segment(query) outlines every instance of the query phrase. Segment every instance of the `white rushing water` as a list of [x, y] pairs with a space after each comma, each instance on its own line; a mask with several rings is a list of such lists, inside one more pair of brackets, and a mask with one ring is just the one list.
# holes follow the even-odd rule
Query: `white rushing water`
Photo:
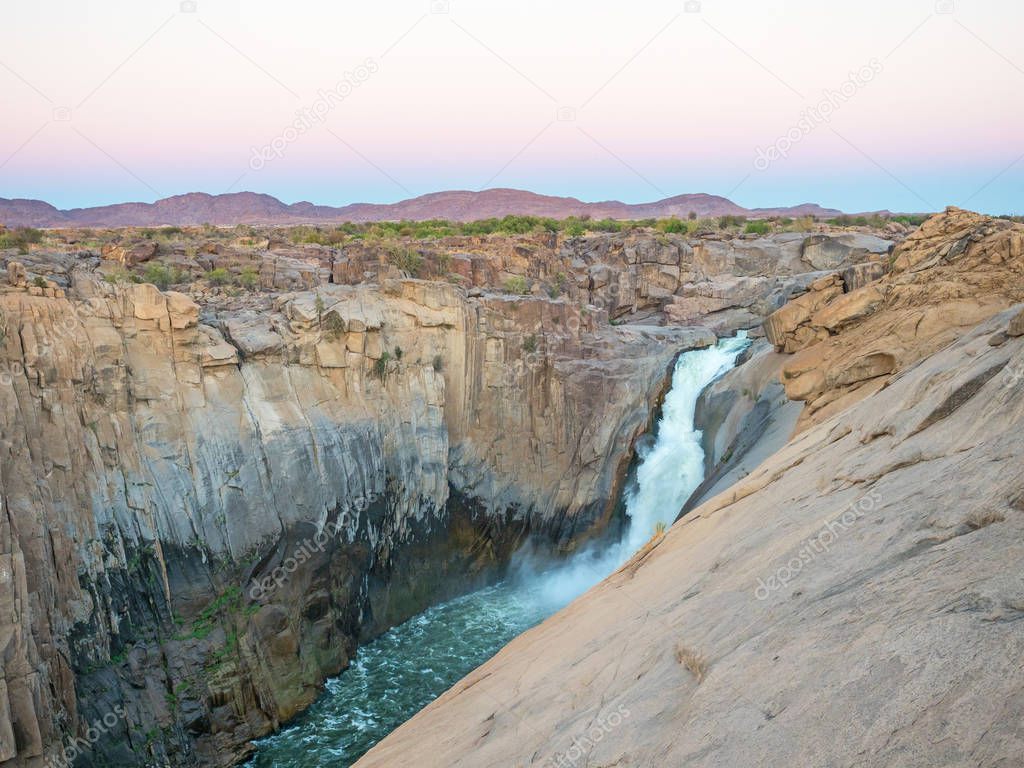
[[670, 389], [665, 398], [653, 443], [639, 445], [635, 482], [624, 495], [629, 524], [625, 536], [616, 544], [601, 550], [592, 549], [579, 553], [570, 562], [539, 572], [529, 563], [520, 563], [517, 576], [535, 597], [556, 611], [621, 566], [654, 534], [659, 524], [669, 528], [686, 501], [704, 479], [704, 454], [701, 442], [701, 432], [694, 427], [694, 416], [697, 400], [706, 386], [733, 367], [738, 354], [750, 344], [744, 331], [734, 337], [721, 340], [714, 346], [681, 354], [676, 363]]
[[542, 568], [521, 557], [512, 579], [433, 607], [362, 647], [350, 669], [326, 684], [327, 691], [303, 716], [279, 733], [259, 743], [259, 750], [250, 765], [254, 768], [307, 768], [315, 765], [350, 766], [372, 746], [517, 635], [546, 618], [618, 568], [653, 535], [659, 522], [669, 527], [691, 493], [703, 480], [703, 455], [700, 432], [694, 429], [694, 411], [699, 394], [709, 383], [733, 366], [737, 354], [748, 344], [744, 336], [720, 341], [714, 348], [684, 353], [677, 361], [654, 439], [640, 445], [635, 480], [624, 497], [630, 523], [622, 540], [601, 550], [594, 547], [553, 568]]

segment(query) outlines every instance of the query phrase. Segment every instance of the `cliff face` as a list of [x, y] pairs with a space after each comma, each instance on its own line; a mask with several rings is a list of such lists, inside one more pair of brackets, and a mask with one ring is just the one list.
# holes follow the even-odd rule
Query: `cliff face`
[[0, 392], [0, 584], [0, 764], [23, 765], [57, 753], [64, 736], [78, 736], [89, 761], [225, 764], [246, 750], [246, 743], [309, 704], [324, 677], [344, 668], [358, 638], [371, 635], [446, 595], [492, 576], [526, 535], [565, 547], [608, 521], [617, 484], [677, 352], [714, 341], [706, 330], [596, 326], [568, 304], [526, 297], [488, 296], [471, 299], [455, 286], [407, 280], [377, 286], [333, 286], [277, 297], [270, 312], [234, 312], [208, 325], [189, 296], [144, 285], [110, 286], [79, 269], [68, 289], [11, 289], [0, 293], [7, 364]]
[[[758, 322], [823, 277], [848, 283], [846, 272], [867, 258], [856, 279], [884, 270], [889, 241], [861, 234], [775, 233], [764, 237], [715, 232], [693, 238], [642, 230], [566, 238], [547, 233], [385, 243], [355, 238], [338, 248], [296, 243], [286, 232], [197, 230], [184, 232], [55, 232], [22, 253], [4, 252], [8, 277], [0, 298], [0, 764], [20, 767], [79, 755], [83, 764], [228, 764], [248, 752], [250, 742], [309, 705], [324, 679], [346, 667], [357, 644], [438, 601], [493, 579], [527, 537], [541, 550], [566, 553], [618, 523], [612, 510], [638, 434], [645, 429], [676, 354]], [[181, 290], [158, 290], [141, 280], [166, 281]]]
[[[882, 294], [870, 312], [849, 312], [858, 292], [827, 294], [834, 284], [829, 278], [768, 322], [769, 337], [784, 347], [792, 339], [802, 350], [780, 362], [762, 352], [760, 366], [781, 368], [784, 383], [810, 381], [800, 433], [734, 484], [692, 511], [615, 574], [552, 618], [517, 639], [370, 751], [359, 766], [654, 765], [803, 765], [809, 758], [828, 765], [1017, 766], [1024, 751], [1024, 672], [1017, 661], [1023, 652], [1024, 583], [1018, 566], [1024, 554], [1024, 479], [1019, 471], [1024, 420], [1024, 306], [1017, 304], [1022, 262], [1020, 227], [951, 209], [927, 224], [896, 253], [893, 275], [861, 288]], [[889, 354], [892, 364], [868, 377], [860, 362]], [[731, 436], [741, 417], [718, 419], [718, 431]], [[755, 372], [732, 380], [754, 385], [762, 378]], [[763, 389], [741, 407], [750, 414]]]
[[812, 284], [810, 291], [772, 314], [765, 323], [767, 338], [781, 351], [795, 353], [782, 369], [782, 380], [789, 398], [807, 403], [801, 426], [824, 420], [886, 385], [891, 377], [948, 344], [983, 319], [1024, 299], [1024, 225], [1013, 223], [950, 207], [945, 213], [933, 217], [894, 249], [890, 261], [891, 273], [846, 293], [840, 276], [827, 276]]

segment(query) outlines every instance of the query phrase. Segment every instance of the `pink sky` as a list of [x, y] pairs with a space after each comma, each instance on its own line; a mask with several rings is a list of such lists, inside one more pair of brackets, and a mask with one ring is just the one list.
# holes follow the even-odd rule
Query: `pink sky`
[[[648, 200], [684, 192], [711, 191], [750, 206], [814, 201], [848, 210], [923, 210], [956, 204], [994, 212], [1022, 212], [1024, 55], [1018, 49], [1024, 6], [1010, 0], [863, 2], [840, 5], [815, 1], [702, 0], [699, 10], [681, 0], [634, 3], [407, 1], [384, 4], [250, 0], [198, 0], [194, 13], [177, 2], [51, 0], [7, 8], [0, 71], [4, 118], [0, 123], [0, 197], [39, 197], [64, 207], [156, 198], [188, 191], [260, 190], [290, 202], [390, 201], [441, 189], [511, 186], [590, 199]], [[285, 131], [299, 113], [317, 108], [318, 92], [334, 88], [348, 74], [360, 83], [295, 135]], [[828, 121], [801, 121], [801, 114], [842, 89]], [[770, 147], [782, 150], [765, 168], [754, 163]], [[273, 156], [254, 164], [253, 152], [273, 145]], [[870, 67], [869, 81], [849, 76]]]

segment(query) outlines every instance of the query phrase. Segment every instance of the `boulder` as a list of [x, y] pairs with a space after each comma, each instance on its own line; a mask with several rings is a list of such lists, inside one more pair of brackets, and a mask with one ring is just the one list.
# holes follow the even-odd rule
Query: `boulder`
[[1006, 333], [1009, 337], [1017, 337], [1024, 336], [1024, 310], [1022, 310], [1010, 320]]
[[281, 336], [272, 326], [270, 318], [265, 315], [250, 311], [246, 311], [235, 316], [230, 317], [223, 321], [222, 327], [228, 340], [237, 347], [243, 358], [269, 355], [280, 351], [283, 345], [283, 340]]

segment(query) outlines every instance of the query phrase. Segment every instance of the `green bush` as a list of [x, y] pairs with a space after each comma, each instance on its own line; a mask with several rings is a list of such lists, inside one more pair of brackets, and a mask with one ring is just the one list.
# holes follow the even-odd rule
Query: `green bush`
[[532, 334], [525, 337], [522, 343], [522, 349], [528, 353], [533, 353], [537, 351], [538, 343], [536, 335]]
[[259, 282], [259, 271], [252, 267], [245, 267], [237, 277], [237, 282], [240, 286], [250, 290], [256, 287]]
[[733, 227], [741, 227], [746, 223], [746, 219], [744, 216], [734, 215], [724, 215], [718, 218], [718, 228], [724, 230]]
[[667, 219], [663, 219], [657, 222], [656, 227], [658, 230], [664, 233], [688, 234], [690, 225], [674, 216]]
[[377, 359], [374, 364], [374, 374], [383, 382], [386, 380], [388, 363], [390, 358], [389, 352], [384, 351], [379, 359]]
[[757, 234], [761, 235], [769, 233], [772, 229], [770, 223], [766, 221], [749, 221], [746, 225], [744, 232], [748, 234]]
[[422, 255], [416, 251], [411, 249], [399, 246], [390, 246], [387, 250], [388, 261], [400, 270], [414, 278], [419, 276], [423, 270], [424, 266], [424, 259]]
[[522, 276], [516, 275], [507, 279], [504, 287], [507, 293], [522, 295], [529, 293], [530, 287], [526, 278]]
[[0, 249], [11, 248], [18, 248], [19, 252], [23, 254], [28, 252], [28, 245], [41, 243], [44, 235], [40, 230], [28, 227], [21, 227], [5, 231], [0, 231]]
[[142, 276], [142, 282], [151, 283], [161, 290], [165, 290], [172, 285], [183, 282], [187, 278], [187, 273], [175, 267], [169, 267], [158, 262], [151, 262], [146, 267]]
[[227, 284], [230, 280], [230, 273], [224, 268], [216, 268], [208, 272], [206, 276], [208, 281], [215, 286], [222, 286]]

